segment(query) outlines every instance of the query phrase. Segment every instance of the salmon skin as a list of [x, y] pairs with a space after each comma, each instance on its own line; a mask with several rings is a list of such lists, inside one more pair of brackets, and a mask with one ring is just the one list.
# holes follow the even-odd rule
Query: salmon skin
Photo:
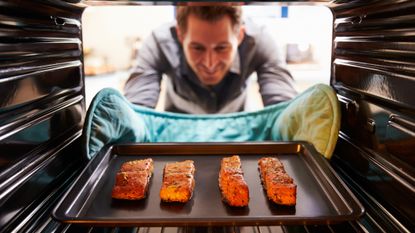
[[234, 155], [230, 157], [226, 157], [222, 159], [221, 164], [219, 175], [219, 187], [222, 196], [222, 200], [230, 206], [235, 207], [243, 207], [248, 206], [249, 200], [249, 189], [247, 184], [244, 179], [242, 170], [240, 157], [238, 155]]
[[260, 174], [261, 180], [263, 187], [266, 191], [269, 200], [270, 200], [277, 204], [282, 205], [292, 206], [296, 205], [296, 200], [297, 186], [294, 181], [286, 172], [282, 163], [277, 158], [271, 157], [264, 157], [258, 160], [258, 167]]
[[153, 172], [153, 161], [150, 157], [148, 159], [129, 161], [122, 164], [120, 170], [117, 172], [115, 184], [112, 191], [112, 198], [117, 199], [134, 200], [138, 200], [142, 199], [146, 197], [149, 185], [149, 182]]
[[164, 168], [163, 173], [163, 181], [162, 186], [160, 192], [160, 197], [163, 202], [174, 202], [185, 203], [189, 201], [192, 197], [195, 184], [194, 174], [196, 169], [195, 170], [194, 161], [190, 160], [186, 160], [184, 161], [171, 163], [167, 163]]

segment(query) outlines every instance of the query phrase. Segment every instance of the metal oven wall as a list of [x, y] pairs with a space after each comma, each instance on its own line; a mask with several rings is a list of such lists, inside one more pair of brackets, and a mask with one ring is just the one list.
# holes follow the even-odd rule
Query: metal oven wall
[[[62, 1], [7, 1], [0, 1], [0, 197], [0, 232], [33, 232], [42, 228], [58, 226], [45, 224], [51, 222], [50, 211], [61, 194], [68, 186], [81, 167], [80, 145], [79, 140], [85, 110], [82, 62], [81, 27], [80, 17], [83, 9]], [[49, 233], [51, 228], [44, 231]]]
[[415, 227], [415, 94], [415, 1], [337, 1], [331, 5], [335, 18], [334, 26], [332, 71], [331, 84], [336, 90], [342, 106], [342, 122], [340, 136], [332, 163], [337, 170], [352, 187], [365, 206], [367, 213], [363, 221], [372, 231], [400, 232], [413, 231]]
[[376, 1], [372, 0], [350, 1], [335, 1], [329, 5], [335, 17], [333, 44], [332, 86], [336, 89], [342, 106], [342, 123], [340, 137], [332, 164], [364, 204], [368, 213], [359, 222], [328, 226], [285, 226], [277, 228], [258, 227], [209, 229], [185, 228], [80, 228], [54, 222], [50, 216], [51, 210], [85, 164], [80, 153], [81, 144], [79, 139], [85, 111], [82, 63], [81, 19], [83, 4], [70, 4], [79, 0], [0, 0], [0, 224], [0, 232], [271, 232], [363, 232], [365, 227], [370, 232], [403, 232], [414, 230], [414, 162], [415, 134], [415, 41], [415, 2], [411, 0]]

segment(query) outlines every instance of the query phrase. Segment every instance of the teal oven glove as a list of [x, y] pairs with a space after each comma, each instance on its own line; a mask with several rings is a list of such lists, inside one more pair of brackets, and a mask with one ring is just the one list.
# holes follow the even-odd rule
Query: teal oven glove
[[[326, 157], [330, 158], [337, 140], [340, 120], [339, 108], [336, 96], [331, 87], [320, 84], [307, 90], [292, 100], [264, 108], [263, 110], [252, 112], [244, 112], [225, 114], [203, 115], [194, 115], [162, 112], [132, 104], [116, 90], [107, 88], [99, 92], [94, 98], [87, 113], [84, 126], [83, 137], [85, 148], [85, 153], [90, 159], [107, 144], [130, 142], [213, 142], [282, 140], [286, 141], [299, 140], [306, 140], [314, 144], [318, 151]], [[308, 114], [301, 114], [304, 110]]]

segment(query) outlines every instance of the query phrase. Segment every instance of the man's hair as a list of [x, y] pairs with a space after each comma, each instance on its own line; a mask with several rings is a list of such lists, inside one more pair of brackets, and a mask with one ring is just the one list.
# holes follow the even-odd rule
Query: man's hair
[[180, 29], [185, 32], [187, 28], [187, 19], [189, 15], [193, 15], [200, 19], [205, 20], [209, 22], [214, 22], [220, 19], [225, 16], [229, 16], [231, 20], [232, 26], [234, 30], [237, 30], [241, 24], [242, 11], [240, 6], [224, 5], [214, 5], [210, 6], [177, 6], [176, 13], [176, 17], [177, 23]]

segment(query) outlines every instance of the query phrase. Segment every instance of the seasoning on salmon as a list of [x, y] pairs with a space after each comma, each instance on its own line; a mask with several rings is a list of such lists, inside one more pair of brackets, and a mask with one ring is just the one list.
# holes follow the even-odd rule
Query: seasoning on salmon
[[222, 196], [222, 200], [230, 206], [237, 207], [244, 207], [248, 205], [249, 201], [249, 190], [248, 186], [245, 181], [243, 175], [240, 158], [238, 155], [235, 155], [230, 157], [226, 157], [222, 159], [221, 164], [219, 175], [219, 186]]
[[296, 205], [296, 198], [297, 186], [294, 182], [292, 178], [287, 174], [282, 163], [277, 158], [271, 157], [265, 157], [258, 160], [258, 166], [263, 187], [266, 191], [268, 198], [275, 203], [281, 205], [286, 205], [291, 206]]
[[112, 191], [112, 198], [119, 199], [134, 200], [138, 200], [142, 199], [146, 197], [149, 185], [149, 182], [153, 172], [153, 160], [149, 157], [148, 159], [129, 161], [122, 164], [120, 170], [117, 172], [115, 184]]
[[163, 202], [178, 202], [183, 203], [187, 202], [191, 199], [195, 185], [195, 181], [194, 177], [195, 169], [194, 162], [191, 160], [185, 160], [185, 161], [169, 163], [166, 164], [163, 171], [163, 181], [162, 186], [160, 192], [160, 197]]

